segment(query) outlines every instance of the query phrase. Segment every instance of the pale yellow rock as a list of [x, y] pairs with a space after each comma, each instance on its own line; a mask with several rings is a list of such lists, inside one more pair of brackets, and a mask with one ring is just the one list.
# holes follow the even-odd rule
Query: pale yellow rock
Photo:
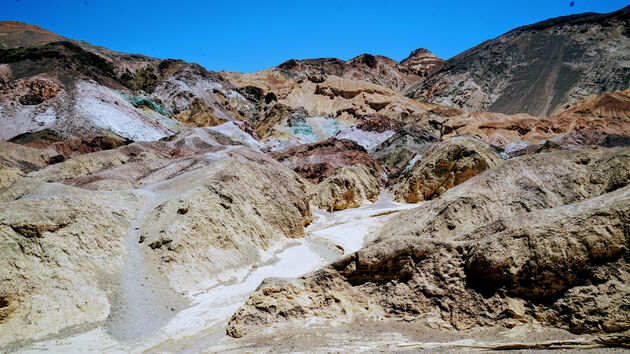
[[522, 300], [514, 298], [510, 298], [506, 299], [506, 310], [509, 315], [517, 319], [522, 319], [525, 315], [525, 310], [526, 310], [524, 302]]
[[15, 168], [8, 167], [0, 164], [0, 189], [2, 189], [10, 186], [18, 179], [24, 175], [19, 169]]
[[309, 193], [308, 196], [311, 206], [328, 211], [329, 212], [358, 207], [368, 202], [374, 202], [378, 197], [380, 189], [379, 179], [377, 172], [364, 165], [345, 166], [332, 176], [328, 177], [315, 186]]
[[503, 162], [502, 158], [498, 155], [498, 151], [479, 139], [468, 136], [457, 136], [442, 142], [437, 143], [422, 152], [417, 162], [411, 166], [407, 166], [401, 175], [391, 183], [390, 189], [393, 193], [396, 200], [410, 203], [414, 203], [437, 198], [448, 190], [485, 171]]
[[39, 338], [69, 326], [84, 324], [104, 320], [109, 314], [110, 305], [108, 298], [115, 288], [116, 278], [122, 266], [125, 252], [122, 242], [132, 216], [140, 201], [132, 195], [90, 191], [57, 185], [35, 189], [28, 198], [0, 203], [0, 258], [4, 260], [0, 264], [0, 304], [0, 345], [22, 339]]

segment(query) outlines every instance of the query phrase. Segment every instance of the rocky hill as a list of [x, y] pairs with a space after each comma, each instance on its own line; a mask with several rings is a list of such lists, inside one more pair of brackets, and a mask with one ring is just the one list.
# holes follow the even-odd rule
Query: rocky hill
[[66, 40], [34, 26], [11, 22], [0, 26], [0, 33], [6, 33], [10, 41], [0, 52], [0, 107], [2, 114], [0, 139], [8, 139], [20, 134], [48, 128], [66, 138], [87, 138], [108, 134], [131, 140], [152, 140], [172, 135], [188, 126], [214, 125], [233, 120], [241, 120], [248, 115], [251, 104], [218, 74], [210, 72], [198, 65], [186, 63], [180, 60], [162, 60], [134, 54], [118, 53], [82, 42]]
[[627, 310], [622, 310], [628, 295], [628, 217], [630, 210], [630, 152], [628, 148], [581, 152], [559, 152], [511, 160], [499, 165], [445, 193], [439, 198], [396, 216], [384, 225], [376, 239], [360, 251], [317, 271], [294, 280], [268, 279], [231, 319], [227, 330], [230, 335], [240, 337], [255, 331], [281, 331], [283, 326], [300, 327], [311, 318], [323, 318], [346, 324], [359, 314], [387, 323], [393, 319], [412, 321], [419, 327], [426, 325], [445, 330], [478, 331], [484, 327], [501, 325], [510, 328], [531, 323], [560, 327], [576, 333], [612, 333], [627, 330]]
[[364, 81], [384, 86], [398, 92], [432, 74], [441, 67], [443, 60], [437, 57], [425, 49], [421, 48], [412, 52], [409, 57], [399, 63], [392, 59], [378, 55], [362, 54], [347, 61], [335, 58], [326, 58], [297, 60], [293, 59], [281, 64], [277, 68], [297, 81], [323, 82], [330, 75], [338, 76], [346, 79]]
[[499, 37], [487, 41], [448, 60], [442, 69], [426, 80], [408, 88], [407, 95], [413, 98], [472, 111], [486, 111], [510, 114], [525, 113], [535, 116], [544, 116], [564, 110], [574, 103], [592, 94], [599, 95], [603, 93], [626, 89], [630, 78], [630, 69], [627, 64], [630, 58], [630, 6], [616, 12], [605, 14], [588, 13], [555, 18], [515, 29]]
[[0, 48], [4, 49], [9, 48], [25, 47], [32, 46], [41, 45], [52, 42], [68, 40], [67, 38], [61, 36], [37, 26], [15, 21], [2, 21], [0, 24], [0, 33], [2, 33], [2, 40], [0, 44]]
[[627, 121], [630, 121], [630, 88], [623, 91], [608, 92], [598, 96], [592, 95], [583, 100], [578, 101], [569, 107], [564, 111], [557, 115], [561, 117], [579, 117], [588, 118], [592, 117], [603, 118], [610, 118]]

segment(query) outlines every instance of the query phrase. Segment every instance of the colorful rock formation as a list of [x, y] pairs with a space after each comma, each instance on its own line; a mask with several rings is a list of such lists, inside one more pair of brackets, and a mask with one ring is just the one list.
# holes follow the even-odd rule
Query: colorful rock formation
[[368, 155], [365, 149], [351, 140], [330, 138], [321, 142], [301, 145], [292, 149], [287, 152], [276, 157], [279, 162], [293, 170], [309, 181], [316, 184], [333, 175], [340, 169], [345, 166], [355, 165], [359, 164], [364, 165], [380, 173], [382, 172], [380, 165]]

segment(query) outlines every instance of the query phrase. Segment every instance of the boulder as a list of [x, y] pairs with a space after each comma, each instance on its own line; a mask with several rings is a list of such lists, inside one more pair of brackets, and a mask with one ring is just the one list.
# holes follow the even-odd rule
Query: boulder
[[363, 165], [345, 166], [332, 176], [328, 177], [323, 180], [309, 191], [308, 196], [311, 206], [331, 212], [351, 208], [356, 208], [368, 202], [373, 202], [377, 200], [380, 192], [380, 177], [376, 171]]
[[391, 171], [396, 174], [402, 171], [414, 157], [418, 156], [433, 143], [438, 142], [439, 139], [426, 130], [414, 125], [406, 125], [398, 130], [396, 133], [380, 144], [371, 152], [371, 156], [380, 162], [388, 166]]
[[436, 144], [424, 151], [417, 161], [413, 165], [409, 165], [396, 180], [391, 181], [391, 189], [397, 200], [413, 203], [426, 200], [430, 200], [438, 197], [446, 191], [491, 168], [502, 162], [502, 158], [498, 155], [498, 151], [491, 146], [477, 139], [467, 136], [458, 136]]

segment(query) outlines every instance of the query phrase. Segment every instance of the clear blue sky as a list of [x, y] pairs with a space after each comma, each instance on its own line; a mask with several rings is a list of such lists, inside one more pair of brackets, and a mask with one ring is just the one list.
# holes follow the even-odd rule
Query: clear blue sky
[[380, 54], [402, 61], [414, 48], [425, 47], [443, 58], [449, 58], [488, 39], [496, 37], [516, 27], [540, 21], [552, 17], [584, 12], [611, 12], [630, 4], [629, 0], [463, 1], [370, 1], [330, 1], [326, 0], [296, 1], [219, 1], [159, 0], [145, 1], [121, 0], [0, 0], [0, 20], [15, 20], [37, 25], [64, 36], [104, 46], [117, 51], [138, 53], [161, 58], [179, 58], [200, 64], [211, 70], [251, 72], [277, 65], [291, 58], [337, 57], [346, 60], [362, 53]]

